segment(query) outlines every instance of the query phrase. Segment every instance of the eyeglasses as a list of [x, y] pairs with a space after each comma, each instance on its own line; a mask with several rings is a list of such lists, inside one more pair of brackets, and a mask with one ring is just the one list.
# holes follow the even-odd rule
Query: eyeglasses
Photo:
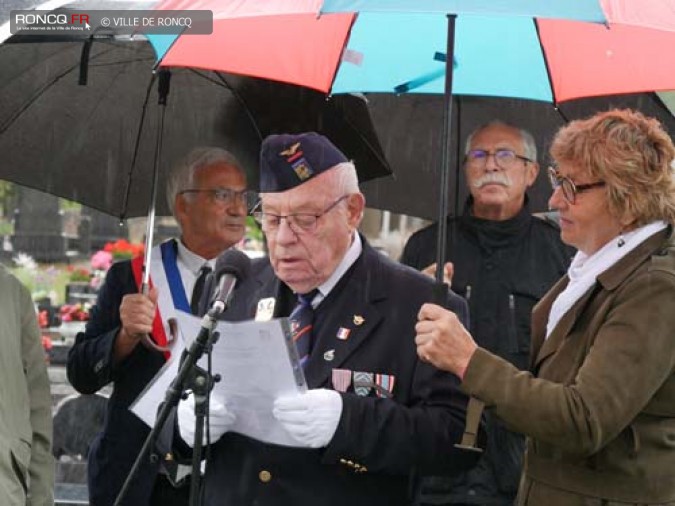
[[585, 184], [575, 184], [572, 180], [565, 176], [560, 175], [555, 167], [549, 167], [548, 170], [549, 177], [552, 188], [555, 191], [558, 187], [562, 188], [564, 198], [571, 204], [575, 204], [576, 200], [576, 195], [594, 188], [604, 187], [606, 183], [601, 181]]
[[254, 210], [252, 214], [255, 219], [261, 226], [265, 232], [273, 232], [277, 231], [283, 219], [286, 219], [287, 225], [296, 233], [301, 232], [310, 233], [315, 230], [319, 219], [337, 206], [341, 202], [350, 196], [345, 194], [334, 202], [319, 214], [301, 213], [286, 215], [278, 215]]
[[481, 168], [485, 167], [490, 156], [493, 156], [496, 164], [503, 169], [508, 169], [513, 167], [518, 161], [529, 162], [534, 162], [526, 157], [516, 154], [513, 150], [507, 149], [498, 149], [493, 152], [480, 149], [475, 149], [470, 151], [466, 154], [465, 163], [472, 168]]
[[245, 205], [247, 212], [253, 209], [259, 201], [257, 192], [250, 190], [237, 191], [226, 188], [217, 188], [213, 189], [188, 189], [180, 191], [179, 194], [200, 193], [208, 193], [214, 201], [224, 205], [228, 205], [239, 202]]

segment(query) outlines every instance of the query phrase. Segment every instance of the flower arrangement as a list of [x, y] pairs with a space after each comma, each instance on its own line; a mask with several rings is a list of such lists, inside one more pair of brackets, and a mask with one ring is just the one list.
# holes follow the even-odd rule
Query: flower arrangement
[[88, 269], [80, 267], [77, 268], [73, 266], [68, 266], [67, 270], [70, 272], [69, 281], [74, 282], [89, 282], [91, 278], [91, 273]]
[[59, 313], [60, 318], [62, 322], [81, 321], [87, 321], [89, 318], [89, 309], [90, 309], [88, 304], [76, 303], [78, 304], [65, 304], [61, 306]]
[[107, 271], [111, 266], [113, 262], [113, 256], [111, 252], [103, 250], [99, 250], [91, 257], [90, 262], [92, 269], [97, 270]]
[[111, 254], [113, 260], [124, 260], [133, 258], [144, 253], [144, 244], [131, 243], [124, 239], [119, 239], [114, 242], [107, 242], [102, 250]]
[[144, 250], [144, 244], [132, 243], [124, 239], [119, 239], [115, 241], [106, 243], [102, 249], [93, 254], [90, 260], [92, 271], [90, 278], [87, 278], [92, 288], [98, 289], [103, 284], [107, 270], [109, 269], [114, 261], [130, 259], [143, 254]]

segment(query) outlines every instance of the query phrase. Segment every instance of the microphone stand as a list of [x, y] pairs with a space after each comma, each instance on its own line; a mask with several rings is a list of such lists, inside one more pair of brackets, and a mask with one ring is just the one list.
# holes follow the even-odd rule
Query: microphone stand
[[[195, 426], [191, 466], [191, 475], [189, 501], [190, 506], [198, 506], [201, 477], [201, 462], [203, 443], [204, 423], [208, 413], [209, 399], [209, 394], [216, 382], [220, 381], [220, 375], [211, 376], [209, 372], [200, 367], [195, 364], [190, 372], [186, 383], [185, 390], [191, 389], [193, 393], [195, 406]], [[212, 346], [218, 341], [219, 333], [213, 332], [211, 341], [207, 346], [206, 352], [209, 356], [212, 351]]]
[[188, 387], [192, 388], [195, 394], [195, 410], [196, 414], [195, 441], [193, 451], [191, 484], [190, 493], [190, 506], [196, 506], [199, 489], [199, 477], [203, 430], [203, 422], [205, 417], [208, 400], [208, 396], [213, 384], [221, 378], [211, 378], [208, 373], [196, 365], [199, 360], [205, 352], [209, 352], [218, 336], [214, 331], [217, 324], [218, 318], [225, 308], [225, 304], [217, 299], [207, 314], [203, 317], [200, 331], [184, 356], [178, 372], [165, 394], [165, 400], [161, 405], [154, 425], [147, 437], [115, 501], [114, 506], [122, 506], [122, 503], [141, 467], [148, 456], [153, 463], [158, 461], [159, 457], [156, 453], [150, 454], [156, 443], [158, 436], [165, 424], [173, 408], [177, 406], [184, 392]]

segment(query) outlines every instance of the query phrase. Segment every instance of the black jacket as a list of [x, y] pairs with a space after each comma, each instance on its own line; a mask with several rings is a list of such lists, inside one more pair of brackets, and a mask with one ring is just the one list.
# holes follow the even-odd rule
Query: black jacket
[[[469, 304], [471, 319], [470, 332], [479, 345], [505, 358], [521, 369], [527, 369], [530, 349], [530, 318], [533, 307], [554, 283], [565, 274], [574, 250], [561, 242], [558, 228], [554, 223], [532, 216], [526, 206], [512, 219], [499, 222], [472, 217], [469, 212], [471, 201], [465, 207], [465, 214], [458, 218], [448, 218], [448, 237], [447, 260], [454, 263], [453, 290], [464, 297]], [[430, 487], [434, 493], [444, 495], [448, 503], [457, 502], [472, 504], [512, 504], [516, 494], [522, 465], [524, 438], [506, 430], [499, 420], [487, 413], [488, 446], [484, 456], [476, 468], [451, 481], [436, 479]], [[437, 229], [436, 223], [415, 233], [406, 244], [401, 259], [402, 263], [421, 269], [435, 262]]]
[[[212, 447], [205, 478], [206, 506], [315, 506], [367, 506], [376, 505], [403, 506], [409, 504], [409, 478], [412, 472], [456, 472], [476, 463], [473, 455], [466, 456], [452, 447], [462, 436], [467, 397], [459, 390], [457, 377], [418, 361], [414, 339], [417, 314], [422, 303], [432, 299], [433, 282], [415, 271], [391, 261], [374, 250], [364, 240], [364, 252], [316, 310], [313, 333], [315, 344], [304, 371], [309, 388], [333, 388], [331, 379], [333, 368], [390, 375], [396, 379], [391, 399], [379, 397], [372, 391], [364, 397], [355, 393], [352, 385], [343, 395], [343, 410], [336, 433], [327, 447], [319, 450], [290, 448], [263, 443], [228, 432]], [[225, 316], [231, 321], [253, 318], [259, 299], [276, 297], [275, 316], [288, 315], [293, 305], [288, 288], [275, 277], [268, 260], [255, 263], [251, 277], [239, 288]], [[449, 306], [465, 321], [466, 306], [462, 298], [449, 294]], [[350, 331], [348, 339], [337, 338], [342, 328]]]
[[[84, 333], [78, 334], [74, 345], [69, 352], [67, 367], [68, 379], [77, 391], [83, 394], [95, 393], [109, 383], [114, 382], [114, 389], [108, 403], [103, 430], [91, 444], [88, 462], [88, 480], [90, 501], [93, 506], [107, 506], [113, 504], [150, 430], [147, 425], [132, 413], [128, 408], [159, 370], [165, 362], [164, 356], [141, 345], [135, 347], [130, 356], [117, 365], [113, 365], [112, 355], [116, 335], [120, 327], [119, 307], [123, 296], [138, 291], [133, 275], [130, 260], [113, 264], [100, 291]], [[160, 465], [146, 463], [124, 501], [125, 505], [142, 506], [148, 504], [158, 470]]]

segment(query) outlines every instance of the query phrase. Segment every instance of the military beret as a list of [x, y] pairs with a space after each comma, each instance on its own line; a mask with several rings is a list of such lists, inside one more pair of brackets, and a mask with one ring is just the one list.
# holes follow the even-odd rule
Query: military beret
[[303, 183], [338, 164], [348, 161], [344, 154], [324, 136], [313, 132], [308, 133], [271, 135], [265, 138], [261, 146], [260, 167], [260, 192], [282, 192], [293, 188]]

